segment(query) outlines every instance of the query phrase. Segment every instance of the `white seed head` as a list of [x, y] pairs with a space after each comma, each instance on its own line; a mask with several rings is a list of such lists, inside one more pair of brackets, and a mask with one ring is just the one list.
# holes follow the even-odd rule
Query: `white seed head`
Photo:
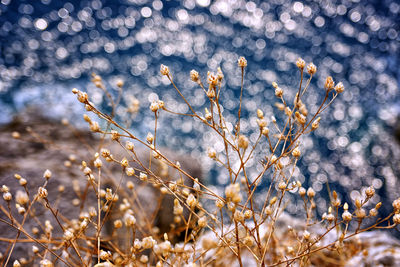
[[111, 139], [115, 141], [118, 141], [120, 137], [119, 133], [117, 131], [113, 130], [111, 130]]
[[63, 234], [64, 239], [68, 241], [72, 239], [74, 236], [73, 231], [72, 229], [68, 229], [64, 231], [64, 236]]
[[199, 80], [199, 73], [197, 71], [193, 70], [191, 70], [190, 73], [190, 79], [195, 82], [198, 82]]
[[125, 169], [125, 172], [127, 176], [133, 176], [135, 174], [135, 170], [131, 167], [129, 167]]
[[207, 224], [207, 218], [204, 216], [203, 216], [198, 220], [198, 224], [200, 228], [204, 228]]
[[44, 259], [40, 261], [40, 267], [52, 267], [54, 266], [52, 262], [50, 260]]
[[238, 60], [238, 66], [242, 68], [246, 67], [247, 65], [247, 61], [244, 57], [240, 57]]
[[243, 222], [245, 217], [244, 216], [243, 212], [239, 211], [241, 210], [236, 210], [234, 214], [234, 217], [235, 221], [239, 222]]
[[317, 68], [313, 63], [309, 63], [307, 66], [307, 72], [311, 75], [315, 74], [317, 70]]
[[328, 76], [326, 79], [325, 83], [324, 87], [325, 85], [325, 89], [330, 90], [332, 90], [334, 87], [334, 82], [331, 76]]
[[193, 194], [190, 193], [187, 198], [186, 202], [189, 206], [189, 207], [193, 209], [196, 206], [198, 202], [196, 198]]
[[348, 213], [348, 210], [345, 210], [342, 215], [342, 219], [346, 222], [348, 222], [352, 220], [352, 215], [349, 211]]
[[24, 205], [28, 203], [29, 202], [29, 198], [26, 192], [20, 191], [22, 190], [17, 190], [16, 195], [16, 202], [21, 205]]
[[142, 181], [147, 181], [147, 177], [148, 179], [147, 174], [141, 172], [139, 176], [139, 179]]
[[339, 82], [335, 87], [334, 89], [338, 94], [344, 92], [344, 86], [342, 82]]
[[145, 249], [149, 249], [153, 247], [156, 243], [156, 241], [152, 238], [154, 237], [150, 236], [148, 237], [144, 237], [142, 240], [142, 247]]
[[246, 210], [244, 213], [244, 215], [245, 219], [249, 219], [253, 216], [253, 212], [250, 210]]
[[296, 66], [300, 69], [302, 69], [300, 70], [304, 69], [306, 63], [305, 62], [302, 58], [298, 58], [296, 62]]
[[368, 187], [365, 191], [365, 193], [368, 198], [372, 198], [375, 194], [375, 190], [373, 186]]
[[247, 137], [243, 135], [240, 135], [238, 139], [238, 147], [244, 149], [246, 149], [248, 147], [249, 143], [249, 141]]
[[282, 97], [284, 92], [283, 89], [282, 89], [279, 87], [278, 86], [275, 90], [275, 96], [279, 98]]
[[150, 106], [150, 110], [153, 112], [157, 112], [160, 108], [159, 103], [155, 101], [153, 102], [152, 102]]
[[7, 192], [3, 193], [3, 199], [6, 201], [11, 201], [12, 199], [12, 194], [10, 192]]
[[212, 148], [208, 148], [208, 157], [212, 159], [216, 159], [216, 153], [215, 149]]
[[43, 187], [39, 187], [38, 192], [38, 196], [41, 198], [46, 198], [48, 195], [47, 189]]
[[51, 176], [51, 171], [50, 170], [46, 170], [43, 174], [43, 178], [46, 178], [46, 180], [49, 180]]
[[315, 196], [315, 192], [313, 188], [311, 187], [310, 188], [309, 187], [307, 191], [307, 195], [309, 198], [313, 198]]
[[161, 64], [160, 69], [160, 73], [163, 75], [169, 75], [170, 71], [169, 72], [169, 67], [165, 66], [166, 65]]

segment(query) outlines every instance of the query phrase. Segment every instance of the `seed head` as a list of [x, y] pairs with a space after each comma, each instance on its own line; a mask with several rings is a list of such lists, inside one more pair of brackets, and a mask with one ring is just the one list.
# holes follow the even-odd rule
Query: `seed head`
[[24, 205], [28, 203], [29, 202], [29, 198], [26, 192], [25, 192], [18, 190], [16, 193], [16, 202], [21, 205]]
[[257, 123], [260, 128], [266, 127], [268, 125], [267, 121], [263, 118], [261, 119], [257, 119]]
[[160, 72], [161, 74], [166, 76], [170, 74], [169, 68], [166, 66], [162, 64], [161, 64], [160, 68]]
[[199, 80], [199, 73], [195, 70], [191, 70], [190, 73], [190, 77], [193, 82], [198, 82]]
[[206, 107], [205, 110], [205, 119], [209, 121], [210, 120], [212, 119], [212, 115]]
[[302, 70], [304, 69], [306, 63], [305, 62], [302, 58], [298, 58], [296, 62], [297, 67]]
[[100, 127], [98, 123], [99, 122], [93, 121], [90, 123], [90, 130], [94, 132], [98, 132], [100, 131]]
[[307, 66], [307, 72], [311, 75], [315, 74], [317, 70], [317, 68], [313, 63], [309, 63]]
[[303, 236], [305, 240], [309, 240], [311, 235], [306, 229], [303, 233]]
[[124, 216], [124, 221], [126, 226], [129, 227], [134, 227], [136, 223], [136, 219], [132, 214], [126, 213]]
[[174, 203], [173, 214], [176, 215], [181, 215], [183, 212], [183, 208], [180, 204], [178, 199], [174, 199]]
[[259, 119], [263, 119], [264, 118], [264, 114], [262, 110], [261, 109], [257, 109], [257, 116]]
[[40, 261], [40, 267], [52, 267], [54, 266], [52, 262], [46, 259], [44, 259]]
[[25, 186], [27, 183], [26, 179], [22, 178], [19, 180], [19, 184], [22, 186]]
[[244, 212], [239, 211], [241, 210], [236, 210], [234, 214], [234, 217], [235, 221], [239, 222], [243, 222], [245, 217], [243, 213]]
[[355, 212], [356, 217], [360, 219], [362, 219], [366, 217], [366, 213], [365, 209], [361, 208], [359, 210], [358, 208]]
[[253, 212], [250, 210], [246, 210], [244, 213], [244, 215], [245, 219], [249, 219], [253, 216]]
[[370, 210], [369, 213], [370, 216], [374, 217], [378, 215], [378, 210], [374, 208]]
[[238, 139], [238, 147], [243, 149], [247, 149], [248, 145], [249, 145], [249, 141], [247, 137], [243, 135], [240, 135]]
[[135, 170], [131, 167], [129, 167], [125, 169], [125, 172], [127, 176], [133, 176], [135, 174]]
[[224, 202], [222, 200], [218, 199], [217, 199], [215, 203], [216, 207], [218, 207], [220, 210], [223, 206], [224, 208]]
[[275, 92], [275, 96], [279, 98], [282, 97], [283, 93], [283, 89], [279, 88], [281, 87], [276, 87]]
[[342, 219], [346, 222], [348, 222], [352, 220], [352, 214], [346, 210], [345, 210], [342, 215]]
[[40, 198], [46, 198], [48, 195], [47, 189], [43, 187], [39, 187], [38, 192], [39, 199]]
[[326, 78], [325, 85], [325, 89], [327, 89], [329, 91], [333, 89], [334, 87], [334, 82], [331, 76], [329, 76]]
[[304, 197], [306, 194], [306, 189], [304, 187], [300, 187], [299, 191], [299, 195], [302, 197]]
[[147, 142], [150, 144], [154, 141], [154, 135], [150, 133], [148, 133], [146, 137]]
[[134, 144], [132, 143], [133, 142], [127, 141], [125, 145], [125, 148], [130, 151], [133, 151], [134, 149]]
[[375, 190], [373, 186], [369, 186], [371, 187], [368, 187], [365, 191], [367, 198], [372, 198], [374, 196], [375, 192]]
[[146, 175], [148, 174], [146, 174], [142, 172], [141, 172], [139, 176], [139, 179], [142, 181], [147, 181], [148, 176]]
[[207, 218], [204, 216], [203, 216], [198, 220], [198, 224], [200, 228], [204, 228], [207, 224]]
[[153, 247], [156, 243], [156, 242], [153, 238], [152, 236], [148, 236], [150, 237], [146, 237], [142, 239], [142, 245], [144, 249], [149, 249]]
[[150, 106], [150, 110], [153, 112], [157, 112], [160, 108], [158, 102], [154, 101], [155, 102], [152, 102]]
[[335, 87], [334, 89], [338, 94], [343, 92], [344, 91], [344, 87], [342, 82], [339, 82]]
[[267, 127], [263, 127], [262, 129], [262, 133], [264, 136], [268, 136], [269, 132], [269, 128]]
[[3, 194], [3, 198], [6, 202], [7, 200], [7, 202], [12, 200], [12, 194], [10, 192], [6, 192], [4, 193]]
[[116, 84], [119, 88], [123, 87], [124, 83], [124, 81], [122, 80], [117, 80]]
[[218, 81], [218, 78], [214, 73], [208, 72], [207, 82], [213, 87], [217, 85]]
[[69, 241], [70, 240], [74, 237], [73, 231], [72, 229], [69, 229], [65, 230], [65, 231], [63, 236], [65, 240]]
[[311, 186], [310, 189], [309, 187], [307, 191], [307, 195], [309, 198], [313, 198], [315, 196], [315, 192]]
[[187, 198], [186, 202], [192, 209], [196, 206], [198, 202], [194, 195], [190, 193]]
[[238, 60], [238, 66], [242, 68], [245, 68], [247, 65], [247, 61], [244, 57], [240, 57]]
[[297, 146], [292, 152], [292, 156], [296, 158], [300, 157], [301, 156], [301, 152], [299, 148]]
[[288, 185], [284, 182], [280, 182], [278, 185], [278, 188], [281, 190], [285, 190], [287, 186]]
[[208, 157], [212, 159], [216, 159], [216, 153], [215, 149], [211, 148], [209, 148], [208, 151]]
[[80, 91], [78, 91], [77, 96], [78, 101], [82, 103], [87, 103], [88, 101], [88, 97], [87, 93]]
[[115, 141], [118, 141], [120, 137], [119, 133], [117, 131], [113, 130], [111, 130], [111, 139]]
[[102, 166], [102, 160], [101, 162], [100, 158], [97, 158], [94, 162], [94, 166], [97, 168], [101, 168]]

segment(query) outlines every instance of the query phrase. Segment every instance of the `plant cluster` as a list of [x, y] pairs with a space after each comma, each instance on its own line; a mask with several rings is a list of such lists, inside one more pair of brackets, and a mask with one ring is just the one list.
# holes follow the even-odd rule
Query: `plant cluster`
[[[28, 189], [29, 179], [15, 174], [21, 188], [9, 188], [5, 185], [1, 188], [5, 205], [0, 206], [7, 219], [0, 219], [17, 233], [15, 240], [0, 240], [9, 244], [1, 256], [3, 263], [7, 264], [17, 243], [22, 240], [32, 243], [32, 257], [14, 262], [13, 267], [35, 262], [43, 266], [62, 264], [66, 266], [217, 266], [235, 262], [241, 267], [251, 262], [261, 266], [305, 266], [311, 264], [314, 256], [324, 251], [331, 254], [340, 253], [351, 247], [351, 237], [372, 229], [393, 228], [400, 223], [400, 198], [393, 202], [393, 212], [384, 218], [379, 218], [380, 202], [371, 209], [365, 208], [376, 192], [372, 186], [362, 192], [363, 198], [354, 200], [355, 209], [351, 210], [348, 204], [341, 201], [335, 191], [330, 192], [330, 206], [320, 219], [316, 214], [315, 192], [312, 187], [306, 188], [294, 177], [295, 168], [302, 155], [302, 137], [318, 129], [322, 114], [344, 90], [342, 82], [335, 84], [333, 77], [327, 77], [324, 86], [324, 96], [318, 108], [311, 114], [303, 100], [317, 71], [316, 66], [299, 58], [296, 63], [300, 73], [299, 85], [293, 100], [286, 96], [285, 91], [275, 81], [272, 85], [277, 99], [276, 108], [285, 120], [279, 121], [274, 117], [266, 118], [260, 108], [256, 113], [258, 127], [255, 131], [258, 136], [253, 143], [242, 131], [241, 126], [244, 80], [248, 61], [243, 57], [239, 57], [238, 64], [241, 74], [240, 98], [236, 121], [228, 121], [224, 116], [222, 103], [224, 74], [219, 67], [216, 73], [209, 72], [204, 83], [196, 70], [190, 71], [190, 79], [201, 87], [210, 102], [204, 113], [195, 110], [174, 82], [172, 73], [167, 66], [161, 65], [160, 71], [170, 82], [189, 110], [184, 115], [168, 108], [168, 104], [160, 100], [152, 103], [149, 108], [154, 115], [154, 130], [143, 139], [117, 121], [114, 116], [125, 84], [121, 81], [116, 82], [121, 94], [115, 100], [108, 91], [101, 77], [93, 75], [93, 83], [104, 91], [112, 106], [112, 113], [106, 114], [92, 103], [88, 94], [77, 89], [72, 90], [87, 111], [105, 122], [105, 126], [87, 115], [83, 115], [92, 131], [99, 134], [100, 145], [92, 157], [80, 163], [81, 175], [86, 178], [86, 188], [94, 194], [97, 201], [85, 205], [77, 218], [71, 218], [50, 201], [46, 187], [52, 179], [52, 171], [46, 170], [43, 175], [43, 184], [34, 195]], [[201, 178], [192, 176], [180, 163], [171, 159], [157, 143], [158, 118], [164, 113], [168, 113], [194, 120], [210, 129], [224, 144], [223, 152], [219, 152], [210, 147], [206, 153], [227, 175], [229, 181], [222, 194], [204, 183]], [[165, 233], [155, 226], [153, 213], [146, 209], [147, 203], [141, 203], [137, 196], [146, 186], [150, 186], [159, 192], [154, 199], [147, 200], [160, 210], [165, 196], [173, 198], [171, 212], [172, 221]], [[295, 221], [285, 221], [286, 228], [282, 230], [278, 223], [285, 216], [286, 198], [287, 194], [297, 194], [304, 202], [304, 217], [295, 219], [302, 224], [292, 225]], [[41, 220], [34, 212], [34, 205], [43, 205], [58, 224], [54, 225], [48, 220]], [[104, 139], [110, 139], [124, 150], [124, 156], [117, 156], [103, 143]], [[110, 166], [118, 166], [121, 175], [106, 181], [105, 174], [110, 173]], [[32, 230], [23, 227], [28, 219], [37, 220], [38, 227]], [[167, 178], [169, 168], [179, 173], [177, 180]], [[257, 193], [260, 189], [268, 192], [261, 202]], [[325, 238], [333, 233], [334, 240], [324, 244]], [[257, 175], [249, 174], [249, 168], [257, 168]], [[267, 180], [268, 188], [260, 188], [261, 182]], [[256, 154], [256, 149], [263, 145], [267, 148]], [[247, 166], [250, 160], [257, 162], [256, 166]], [[54, 234], [54, 228], [61, 229], [61, 235]], [[14, 138], [20, 138], [19, 133], [13, 133]], [[18, 220], [16, 214], [22, 215], [22, 219]]]

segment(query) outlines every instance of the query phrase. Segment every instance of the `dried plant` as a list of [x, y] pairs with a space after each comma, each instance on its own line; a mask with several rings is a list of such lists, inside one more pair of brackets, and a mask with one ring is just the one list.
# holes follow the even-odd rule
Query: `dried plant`
[[[174, 82], [172, 73], [167, 66], [161, 65], [160, 71], [170, 82], [183, 102], [187, 105], [189, 112], [184, 114], [169, 109], [168, 104], [161, 101], [151, 103], [150, 108], [155, 120], [154, 130], [143, 140], [118, 122], [114, 115], [123, 93], [123, 82], [118, 80], [119, 96], [114, 98], [107, 90], [100, 76], [93, 75], [93, 83], [104, 91], [113, 108], [109, 115], [102, 111], [91, 102], [88, 94], [77, 89], [71, 90], [89, 113], [97, 115], [105, 124], [100, 123], [85, 114], [84, 119], [89, 123], [91, 131], [99, 134], [99, 145], [90, 158], [80, 164], [81, 175], [87, 179], [76, 187], [83, 186], [85, 194], [81, 194], [78, 203], [79, 216], [75, 218], [58, 208], [58, 203], [53, 203], [46, 188], [52, 177], [51, 171], [45, 170], [42, 184], [33, 195], [28, 188], [29, 179], [15, 174], [22, 189], [2, 187], [4, 203], [0, 208], [7, 218], [0, 221], [16, 231], [15, 239], [1, 239], [2, 244], [8, 243], [2, 257], [3, 264], [8, 265], [15, 247], [20, 242], [31, 243], [33, 253], [29, 258], [14, 262], [14, 266], [37, 263], [41, 266], [61, 265], [66, 266], [224, 266], [233, 263], [243, 266], [255, 265], [260, 266], [306, 266], [329, 259], [339, 264], [360, 250], [351, 240], [356, 235], [372, 229], [391, 229], [400, 223], [400, 199], [393, 201], [393, 212], [384, 218], [378, 218], [381, 202], [367, 212], [366, 205], [376, 192], [372, 186], [362, 192], [364, 199], [356, 199], [353, 211], [347, 203], [342, 203], [335, 191], [330, 192], [330, 206], [320, 219], [316, 214], [315, 191], [311, 187], [306, 189], [293, 177], [297, 164], [302, 155], [302, 137], [318, 129], [322, 114], [344, 90], [342, 82], [335, 84], [332, 77], [326, 77], [323, 100], [312, 114], [303, 101], [317, 70], [316, 66], [299, 58], [296, 63], [300, 73], [299, 85], [293, 100], [286, 96], [285, 92], [276, 82], [272, 84], [278, 101], [275, 105], [283, 120], [265, 118], [262, 110], [258, 109], [256, 113], [258, 128], [254, 130], [258, 136], [253, 143], [242, 131], [241, 124], [244, 83], [247, 61], [241, 56], [237, 62], [241, 72], [241, 83], [239, 105], [236, 121], [229, 121], [224, 117], [222, 104], [224, 75], [219, 67], [216, 73], [208, 73], [206, 83], [202, 81], [198, 71], [190, 71], [190, 79], [201, 87], [209, 101], [209, 107], [202, 113], [195, 110]], [[222, 194], [204, 183], [201, 178], [192, 176], [190, 172], [169, 156], [166, 150], [157, 144], [158, 117], [163, 113], [168, 113], [187, 118], [205, 126], [223, 142], [224, 147], [221, 153], [210, 147], [206, 153], [228, 177], [229, 182]], [[304, 217], [289, 217], [285, 211], [288, 193], [298, 195], [304, 202]], [[167, 209], [172, 223], [161, 229], [154, 221], [161, 209]], [[112, 149], [107, 147], [105, 139], [110, 139], [123, 150], [124, 154], [114, 156]], [[138, 196], [150, 186], [158, 193], [148, 195], [146, 202]], [[38, 227], [32, 230], [24, 227], [26, 220], [35, 220]], [[48, 212], [41, 216], [35, 212], [35, 206], [44, 206]], [[267, 192], [264, 199], [257, 193], [260, 189]], [[249, 168], [258, 169], [257, 175], [249, 174]], [[55, 225], [46, 219], [50, 214], [55, 220]], [[265, 188], [261, 185], [266, 179], [269, 185]], [[20, 133], [13, 133], [13, 138], [20, 138]], [[171, 178], [170, 172], [176, 172], [175, 179]], [[250, 159], [257, 163], [249, 167]]]

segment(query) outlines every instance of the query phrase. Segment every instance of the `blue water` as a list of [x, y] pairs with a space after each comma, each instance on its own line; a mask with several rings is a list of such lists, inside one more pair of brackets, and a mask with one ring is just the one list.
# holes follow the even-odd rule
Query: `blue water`
[[[237, 111], [240, 82], [240, 71], [236, 64], [238, 56], [244, 56], [248, 59], [244, 96], [244, 116], [242, 129], [253, 141], [256, 128], [254, 117], [256, 108], [262, 109], [268, 118], [273, 115], [280, 117], [280, 113], [272, 108], [275, 101], [271, 82], [276, 81], [292, 98], [298, 85], [299, 75], [294, 63], [299, 56], [319, 67], [305, 101], [311, 111], [323, 96], [323, 83], [327, 74], [344, 83], [346, 90], [325, 113], [319, 130], [303, 141], [304, 156], [299, 165], [300, 171], [296, 178], [322, 194], [317, 200], [319, 212], [327, 210], [326, 181], [330, 181], [330, 187], [343, 193], [342, 199], [349, 201], [358, 197], [360, 189], [373, 184], [379, 193], [372, 202], [384, 201], [386, 212], [390, 211], [391, 201], [398, 197], [400, 166], [400, 149], [393, 136], [400, 107], [399, 96], [400, 74], [400, 1], [286, 1], [282, 0], [266, 1], [151, 1], [142, 0], [110, 1], [20, 1], [0, 0], [0, 122], [4, 123], [11, 120], [13, 114], [30, 105], [40, 105], [45, 113], [56, 117], [81, 118], [82, 108], [69, 91], [74, 87], [90, 92], [94, 103], [108, 110], [102, 95], [89, 81], [92, 72], [101, 74], [116, 95], [115, 81], [121, 77], [125, 82], [122, 104], [127, 104], [132, 96], [141, 101], [141, 115], [131, 118], [122, 107], [117, 113], [119, 120], [133, 119], [133, 130], [142, 137], [153, 127], [154, 120], [147, 107], [151, 101], [160, 97], [170, 107], [182, 113], [188, 110], [171, 86], [158, 72], [161, 63], [169, 66], [178, 85], [197, 110], [202, 111], [207, 101], [200, 88], [189, 80], [189, 71], [195, 67], [204, 79], [208, 70], [215, 71], [220, 65], [226, 78], [222, 101], [225, 117], [235, 122], [233, 118]], [[207, 169], [214, 165], [204, 157], [204, 151], [210, 146], [220, 149], [221, 142], [200, 133], [206, 131], [195, 123], [166, 115], [161, 115], [159, 140], [164, 145], [203, 159]], [[210, 183], [217, 185], [226, 184], [226, 174], [213, 171], [208, 174]], [[299, 205], [292, 205], [289, 209], [295, 212]]]

